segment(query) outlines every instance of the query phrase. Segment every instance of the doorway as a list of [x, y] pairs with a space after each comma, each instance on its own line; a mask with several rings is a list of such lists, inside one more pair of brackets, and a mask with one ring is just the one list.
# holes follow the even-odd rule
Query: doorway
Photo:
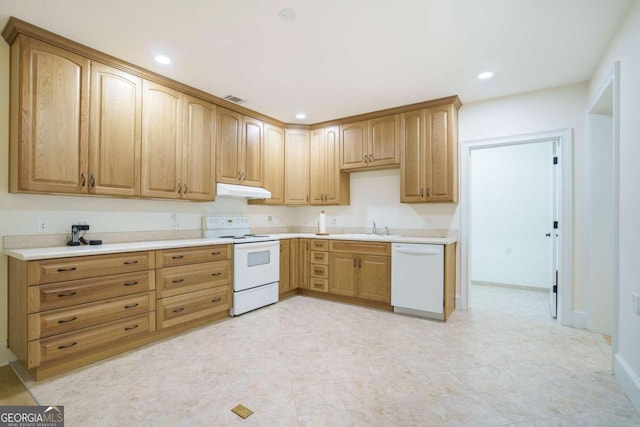
[[558, 235], [553, 227], [556, 220], [557, 206], [556, 176], [554, 172], [557, 167], [557, 139], [487, 147], [473, 150], [470, 157], [470, 286], [470, 308], [491, 308], [495, 305], [499, 306], [514, 305], [533, 314], [544, 314], [556, 319], [557, 303], [556, 273], [558, 268], [556, 254]]
[[[535, 273], [537, 280], [512, 280], [518, 272], [514, 270], [516, 256], [527, 259], [527, 251], [521, 244], [509, 243], [510, 232], [502, 230], [502, 239], [499, 244], [493, 244], [493, 255], [499, 255], [507, 269], [511, 269], [510, 277], [504, 272], [499, 281], [489, 280], [489, 284], [523, 285], [527, 287], [543, 288], [544, 306], [548, 317], [558, 317], [561, 324], [570, 325], [571, 321], [572, 233], [572, 130], [561, 130], [483, 140], [462, 142], [461, 169], [461, 231], [460, 236], [461, 258], [459, 308], [468, 309], [472, 281], [482, 281], [482, 267], [478, 267], [484, 255], [482, 251], [483, 235], [491, 240], [498, 240], [497, 222], [502, 220], [494, 215], [477, 233], [473, 221], [477, 200], [474, 190], [474, 159], [493, 158], [496, 152], [507, 160], [514, 156], [529, 158], [537, 150], [537, 156], [544, 159], [548, 172], [543, 179], [535, 179], [535, 169], [529, 173], [531, 184], [540, 186], [531, 190], [514, 190], [520, 199], [534, 198], [525, 191], [539, 192], [537, 198], [544, 197], [546, 202], [536, 210], [542, 212], [536, 224], [520, 221], [519, 229], [531, 228], [530, 239], [539, 250], [537, 268], [530, 269], [529, 278]], [[523, 220], [526, 215], [515, 211], [516, 206], [508, 206], [501, 209], [509, 211], [512, 217], [518, 215], [518, 220]], [[512, 205], [524, 202], [506, 196], [507, 202], [513, 201]], [[500, 198], [498, 191], [486, 189], [476, 191], [493, 192]], [[490, 201], [485, 210], [491, 213], [493, 209]], [[498, 168], [494, 167], [493, 175], [499, 178]], [[480, 239], [480, 248], [476, 248], [475, 239]], [[520, 168], [533, 167], [525, 163]], [[506, 183], [515, 183], [514, 178]], [[524, 265], [521, 259], [518, 265]]]

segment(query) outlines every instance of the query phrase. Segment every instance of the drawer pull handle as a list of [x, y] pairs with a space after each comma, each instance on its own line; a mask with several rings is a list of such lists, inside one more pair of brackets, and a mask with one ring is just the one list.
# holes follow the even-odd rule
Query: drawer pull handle
[[74, 267], [69, 267], [71, 268], [59, 268], [58, 267], [57, 272], [67, 272], [74, 271], [78, 268]]
[[139, 326], [140, 325], [136, 324], [132, 326], [125, 327], [124, 330], [127, 331], [133, 330], [139, 327]]
[[140, 282], [136, 281], [131, 281], [133, 282], [126, 282], [125, 281], [124, 286], [134, 286], [138, 284]]
[[59, 297], [67, 297], [76, 295], [78, 293], [75, 291], [70, 291], [72, 292], [63, 293], [59, 293], [58, 296]]
[[323, 270], [321, 269], [316, 269], [318, 268], [314, 269], [314, 272], [317, 274], [322, 274], [323, 272]]
[[315, 258], [317, 260], [321, 260], [325, 257], [321, 256], [316, 255]]
[[182, 259], [185, 257], [182, 255], [176, 255], [172, 256], [172, 259]]
[[215, 276], [213, 277], [219, 276], [223, 273], [220, 272], [215, 272], [217, 273], [212, 273], [211, 276]]
[[77, 320], [77, 317], [75, 316], [69, 319], [63, 319], [58, 321], [58, 324], [62, 324], [70, 322]]
[[172, 310], [174, 313], [178, 313], [184, 311], [184, 308], [182, 307], [178, 307], [180, 308], [176, 308]]
[[314, 284], [314, 287], [317, 288], [323, 288], [325, 287], [321, 284], [316, 284], [318, 283]]
[[138, 303], [134, 303], [134, 304], [125, 305], [124, 307], [125, 309], [134, 308], [140, 305]]
[[219, 255], [223, 253], [220, 251], [215, 251], [217, 252], [212, 252], [211, 255]]
[[175, 279], [177, 280], [174, 280], [171, 282], [175, 284], [184, 282], [184, 279]]
[[212, 303], [216, 303], [221, 301], [223, 299], [220, 297], [216, 297], [218, 298], [214, 298], [212, 301]]
[[124, 261], [124, 265], [133, 265], [138, 264], [138, 260], [135, 260], [131, 261]]
[[59, 351], [60, 350], [69, 348], [74, 346], [78, 343], [77, 342], [73, 342], [70, 344], [66, 345], [62, 345], [58, 346]]

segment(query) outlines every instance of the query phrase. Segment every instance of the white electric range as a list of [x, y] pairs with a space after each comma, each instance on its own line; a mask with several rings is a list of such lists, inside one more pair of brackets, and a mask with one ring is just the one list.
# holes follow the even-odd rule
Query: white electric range
[[218, 216], [204, 216], [203, 221], [203, 238], [230, 238], [234, 240], [233, 259], [233, 307], [230, 315], [235, 316], [274, 303], [278, 302], [279, 270], [279, 240], [272, 236], [251, 234], [248, 217]]

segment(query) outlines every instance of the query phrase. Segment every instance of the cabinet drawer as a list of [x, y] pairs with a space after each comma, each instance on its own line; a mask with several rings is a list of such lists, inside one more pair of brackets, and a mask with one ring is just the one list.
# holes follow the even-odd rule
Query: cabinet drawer
[[311, 276], [314, 277], [324, 278], [328, 278], [328, 266], [326, 265], [315, 264], [311, 264]]
[[164, 268], [156, 271], [157, 293], [158, 298], [162, 298], [199, 290], [212, 288], [217, 286], [226, 285], [231, 283], [231, 262], [225, 260], [184, 266]]
[[311, 263], [318, 264], [323, 264], [328, 265], [328, 252], [311, 251], [310, 257]]
[[144, 313], [155, 310], [155, 292], [151, 291], [141, 294], [121, 297], [48, 312], [30, 314], [28, 318], [28, 341], [43, 338], [84, 328]]
[[30, 261], [28, 265], [28, 285], [41, 284], [111, 275], [128, 272], [142, 271], [155, 268], [153, 252], [133, 252], [129, 253], [68, 258], [53, 259], [38, 261]]
[[331, 252], [341, 252], [363, 254], [381, 255], [390, 256], [391, 252], [391, 246], [389, 243], [379, 242], [350, 241], [331, 240], [329, 246]]
[[210, 246], [190, 248], [183, 248], [162, 250], [156, 251], [156, 268], [168, 267], [199, 263], [231, 259], [231, 245], [217, 245], [215, 246]]
[[194, 320], [203, 317], [212, 315], [223, 312], [229, 312], [231, 305], [231, 286], [222, 286], [213, 289], [209, 289], [157, 300], [158, 329], [169, 327]]
[[315, 291], [328, 292], [328, 279], [324, 279], [315, 277], [312, 277], [311, 280], [310, 289]]
[[29, 342], [28, 368], [33, 368], [38, 366], [42, 363], [57, 359], [64, 358], [87, 351], [110, 345], [115, 345], [146, 333], [155, 330], [155, 312], [151, 312], [138, 316], [132, 317], [66, 334]]
[[327, 251], [328, 249], [328, 240], [312, 239], [311, 240], [311, 250]]
[[65, 282], [48, 285], [34, 286], [28, 288], [28, 312], [32, 313], [96, 301], [153, 290], [155, 288], [154, 271], [144, 271], [142, 272], [116, 275], [99, 278]]

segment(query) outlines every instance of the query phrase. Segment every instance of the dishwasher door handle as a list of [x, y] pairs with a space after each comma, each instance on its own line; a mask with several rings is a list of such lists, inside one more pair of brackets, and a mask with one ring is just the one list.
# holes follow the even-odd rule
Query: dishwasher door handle
[[437, 255], [442, 253], [442, 251], [436, 250], [426, 249], [404, 248], [394, 248], [393, 253], [405, 254], [410, 255]]

